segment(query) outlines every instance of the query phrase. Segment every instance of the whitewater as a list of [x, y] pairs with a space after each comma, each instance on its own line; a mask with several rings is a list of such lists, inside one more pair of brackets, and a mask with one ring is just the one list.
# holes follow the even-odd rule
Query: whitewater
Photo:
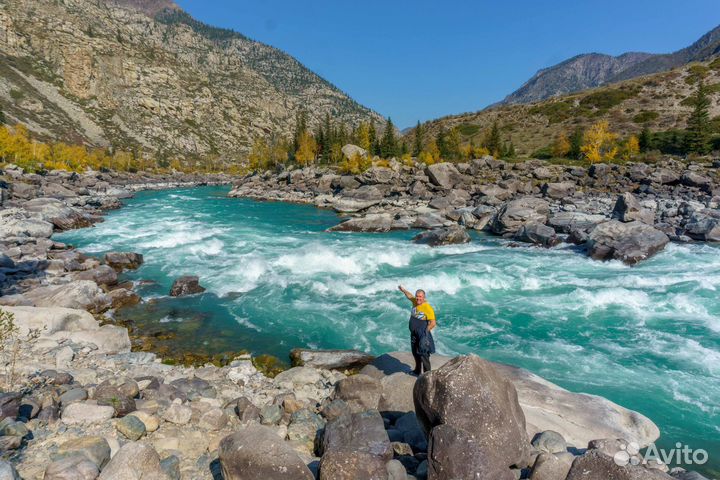
[[[720, 470], [720, 248], [706, 244], [670, 245], [665, 251], [636, 267], [591, 261], [569, 245], [547, 250], [528, 246], [514, 247], [511, 242], [479, 234], [467, 245], [433, 248], [410, 243], [414, 232], [363, 234], [327, 233], [326, 229], [340, 221], [335, 213], [307, 206], [226, 198], [226, 187], [205, 187], [193, 189], [140, 193], [123, 208], [109, 213], [104, 222], [93, 227], [59, 234], [53, 237], [96, 256], [109, 251], [134, 251], [145, 255], [145, 265], [127, 275], [146, 302], [118, 314], [147, 327], [177, 333], [176, 344], [188, 350], [215, 352], [246, 349], [258, 354], [267, 353], [286, 359], [290, 348], [354, 348], [376, 353], [408, 349], [407, 319], [410, 307], [396, 286], [425, 289], [438, 317], [437, 352], [448, 355], [475, 353], [489, 359], [523, 367], [570, 390], [600, 395], [646, 415], [659, 426], [663, 435], [658, 445], [671, 448], [677, 441], [710, 452], [710, 471]], [[179, 299], [166, 296], [174, 279], [185, 274], [197, 275], [207, 291], [202, 295]]]

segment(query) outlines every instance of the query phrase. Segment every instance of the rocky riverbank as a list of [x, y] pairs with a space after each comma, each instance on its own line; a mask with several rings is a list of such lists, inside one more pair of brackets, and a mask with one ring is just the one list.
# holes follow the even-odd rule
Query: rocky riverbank
[[135, 191], [151, 189], [165, 189], [231, 183], [231, 178], [223, 175], [175, 174], [135, 174], [115, 172], [91, 172], [80, 174], [63, 171], [52, 171], [42, 175], [25, 172], [17, 167], [7, 166], [0, 173], [0, 305], [59, 306], [85, 309], [96, 313], [139, 301], [128, 285], [119, 283], [117, 274], [126, 268], [136, 268], [143, 259], [132, 254], [112, 255], [102, 261], [85, 255], [71, 247], [50, 239], [54, 232], [90, 226], [101, 221], [103, 211], [120, 208], [122, 199], [131, 197]]
[[596, 164], [588, 168], [553, 165], [537, 160], [513, 163], [486, 157], [459, 164], [443, 163], [428, 166], [408, 166], [392, 160], [388, 167], [374, 167], [359, 175], [340, 175], [330, 170], [316, 167], [252, 174], [243, 178], [228, 195], [235, 197], [308, 203], [333, 209], [348, 218], [331, 230], [341, 231], [379, 232], [408, 229], [426, 229], [432, 232], [416, 239], [432, 245], [467, 242], [471, 238], [456, 226], [504, 237], [518, 242], [550, 247], [565, 242], [576, 244], [592, 258], [600, 260], [616, 259], [632, 265], [662, 250], [668, 242], [720, 241], [720, 160], [688, 161], [667, 156], [656, 163]]
[[[270, 378], [258, 371], [248, 356], [237, 357], [227, 366], [182, 367], [164, 364], [150, 352], [131, 352], [127, 331], [117, 326], [102, 326], [86, 311], [55, 307], [4, 307], [15, 319], [23, 339], [14, 374], [11, 387], [0, 394], [0, 442], [6, 463], [0, 465], [0, 478], [46, 479], [260, 479], [371, 479], [450, 478], [583, 480], [691, 478], [679, 470], [668, 476], [662, 464], [620, 467], [612, 459], [629, 441], [644, 446], [657, 439], [659, 431], [649, 419], [600, 397], [569, 392], [521, 369], [488, 362], [472, 355], [454, 358], [433, 357], [438, 369], [418, 379], [410, 374], [411, 355], [395, 352], [375, 358], [357, 351], [293, 351], [294, 367]], [[40, 335], [25, 336], [38, 328]]]

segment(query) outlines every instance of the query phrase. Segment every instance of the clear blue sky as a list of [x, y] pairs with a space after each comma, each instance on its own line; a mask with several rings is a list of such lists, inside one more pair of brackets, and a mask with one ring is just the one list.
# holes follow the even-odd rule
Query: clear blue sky
[[580, 53], [598, 52], [616, 55], [626, 51], [671, 52], [687, 46], [720, 23], [720, 1], [716, 0], [544, 0], [443, 0], [366, 0], [359, 2], [336, 0], [176, 0], [179, 5], [199, 20], [214, 25], [233, 29], [254, 39], [282, 49], [365, 105], [394, 120], [400, 128], [444, 115], [478, 110], [501, 99], [521, 85], [538, 70]]

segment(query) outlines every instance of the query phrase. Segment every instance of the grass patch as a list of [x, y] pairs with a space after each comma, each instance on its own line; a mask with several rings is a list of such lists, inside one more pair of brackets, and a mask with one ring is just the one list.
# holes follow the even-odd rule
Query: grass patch
[[25, 95], [22, 91], [14, 89], [11, 89], [9, 93], [11, 97], [13, 100], [18, 101], [23, 99]]

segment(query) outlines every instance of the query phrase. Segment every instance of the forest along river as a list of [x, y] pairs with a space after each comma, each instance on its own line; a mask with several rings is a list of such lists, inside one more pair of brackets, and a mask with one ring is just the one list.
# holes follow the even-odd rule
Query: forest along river
[[[504, 240], [477, 234], [470, 244], [437, 248], [415, 245], [409, 241], [415, 232], [379, 234], [327, 233], [326, 229], [339, 221], [335, 213], [310, 206], [226, 198], [228, 187], [203, 187], [183, 190], [141, 192], [95, 227], [66, 232], [53, 237], [95, 255], [111, 251], [135, 251], [145, 255], [145, 265], [125, 276], [138, 283], [138, 291], [147, 302], [116, 314], [134, 319], [146, 331], [175, 332], [174, 348], [213, 353], [245, 349], [286, 359], [290, 348], [354, 348], [376, 353], [409, 349], [407, 323], [409, 304], [396, 287], [400, 282], [409, 289], [424, 288], [438, 316], [436, 339], [438, 353], [452, 355], [472, 352], [496, 361], [523, 367], [570, 390], [601, 395], [650, 417], [663, 431], [659, 447], [672, 448], [676, 441], [709, 451], [710, 461], [703, 471], [720, 471], [720, 248], [708, 245], [670, 245], [663, 253], [633, 268], [615, 262], [601, 263], [588, 259], [569, 246], [547, 250], [531, 247], [509, 248]], [[166, 296], [174, 279], [185, 274], [198, 275], [206, 293], [178, 299]]]

